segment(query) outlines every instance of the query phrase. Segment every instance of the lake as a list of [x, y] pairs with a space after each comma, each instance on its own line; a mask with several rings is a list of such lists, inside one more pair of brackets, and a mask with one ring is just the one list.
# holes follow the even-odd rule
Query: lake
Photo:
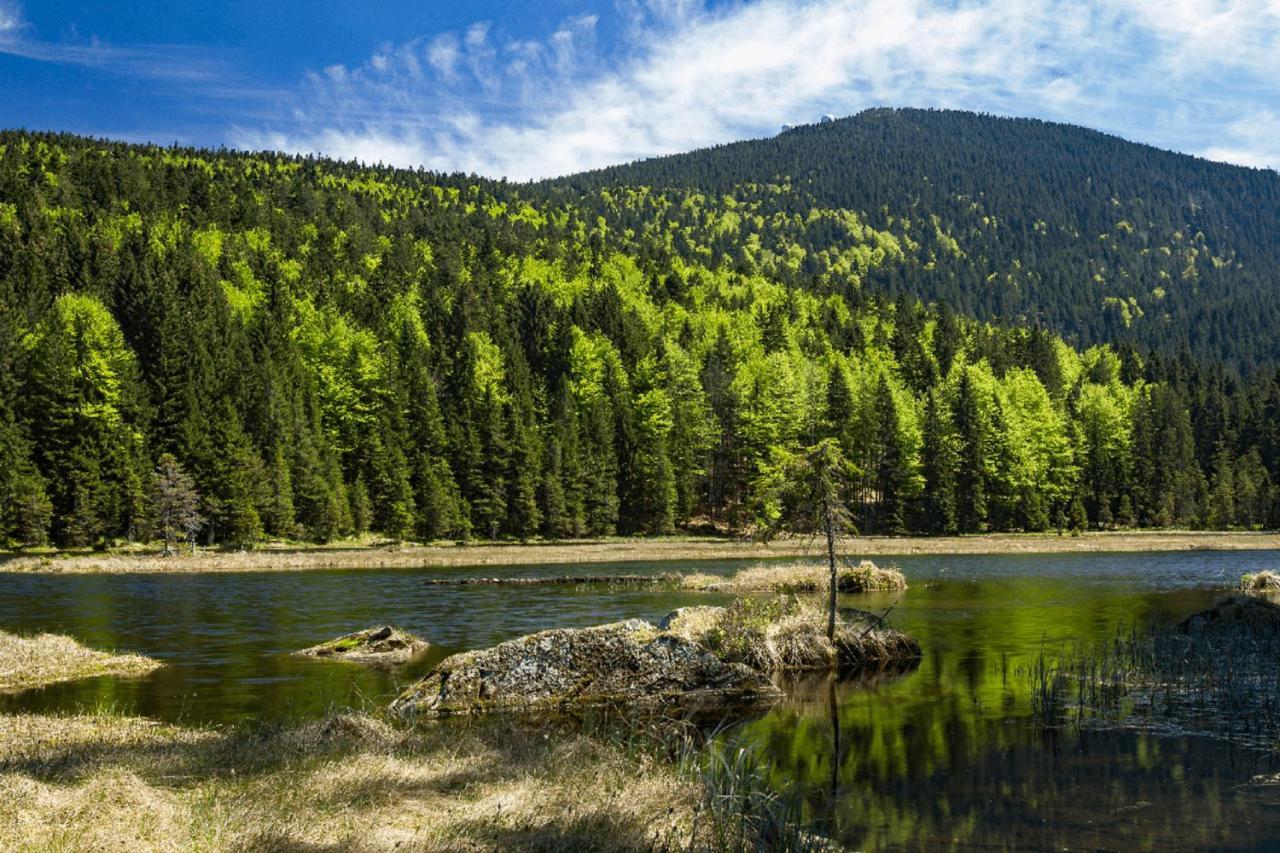
[[[722, 734], [725, 744], [754, 750], [779, 793], [799, 800], [808, 819], [852, 847], [875, 849], [959, 847], [1133, 849], [1280, 849], [1280, 784], [1254, 781], [1280, 772], [1276, 756], [1202, 737], [1113, 730], [1047, 729], [1031, 720], [1029, 669], [1038, 657], [1074, 644], [1104, 641], [1122, 627], [1172, 622], [1208, 604], [1244, 572], [1280, 567], [1280, 551], [876, 558], [902, 568], [913, 587], [906, 593], [843, 597], [842, 605], [891, 612], [888, 621], [920, 639], [926, 657], [910, 672], [871, 679], [809, 679], [791, 684], [789, 698], [765, 716]], [[564, 566], [367, 570], [184, 575], [0, 574], [0, 626], [9, 631], [68, 633], [90, 646], [142, 652], [168, 665], [138, 680], [98, 678], [0, 697], [0, 711], [61, 711], [107, 706], [160, 719], [190, 723], [287, 722], [347, 707], [378, 707], [447, 653], [486, 646], [547, 627], [584, 626], [635, 616], [655, 621], [675, 606], [725, 601], [723, 596], [675, 590], [578, 587], [427, 586], [424, 577], [564, 574]], [[288, 652], [378, 622], [395, 624], [433, 642], [430, 656], [389, 673], [291, 656]], [[574, 565], [573, 574], [690, 570], [728, 573], [742, 563], [720, 562]]]

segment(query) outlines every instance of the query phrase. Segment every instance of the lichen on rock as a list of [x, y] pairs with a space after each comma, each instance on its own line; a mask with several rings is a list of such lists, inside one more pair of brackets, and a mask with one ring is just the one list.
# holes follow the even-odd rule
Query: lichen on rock
[[916, 640], [883, 625], [878, 617], [858, 611], [838, 621], [834, 643], [826, 637], [826, 614], [810, 603], [791, 598], [771, 601], [741, 600], [727, 607], [685, 607], [668, 614], [658, 626], [636, 619], [588, 628], [549, 630], [506, 642], [492, 648], [452, 655], [403, 693], [392, 706], [400, 714], [433, 717], [493, 711], [551, 711], [601, 705], [622, 705], [687, 713], [770, 704], [782, 696], [770, 679], [782, 672], [845, 669], [916, 661], [922, 653]]
[[408, 716], [444, 716], [491, 711], [548, 711], [613, 704], [694, 712], [723, 707], [773, 703], [782, 695], [764, 674], [740, 663], [726, 662], [691, 640], [657, 629], [643, 620], [631, 620], [588, 628], [549, 630], [499, 644], [493, 648], [450, 656], [393, 702], [393, 710]]

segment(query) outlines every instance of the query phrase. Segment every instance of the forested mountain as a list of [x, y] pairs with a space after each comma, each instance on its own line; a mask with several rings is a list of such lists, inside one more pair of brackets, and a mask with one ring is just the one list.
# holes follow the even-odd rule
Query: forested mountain
[[[749, 526], [757, 514], [752, 485], [787, 453], [835, 436], [860, 470], [857, 518], [864, 532], [1045, 529], [1056, 525], [1273, 525], [1280, 509], [1280, 384], [1270, 368], [1239, 375], [1219, 364], [1122, 345], [1074, 349], [1039, 324], [997, 326], [965, 315], [979, 305], [906, 295], [950, 254], [978, 269], [974, 246], [917, 210], [861, 212], [795, 189], [809, 178], [737, 184], [732, 192], [605, 183], [599, 175], [538, 187], [294, 157], [128, 146], [70, 136], [0, 133], [0, 540], [81, 545], [152, 536], [183, 497], [163, 493], [191, 481], [201, 497], [193, 526], [202, 540], [248, 545], [265, 535], [323, 540], [365, 530], [409, 538], [573, 536]], [[1231, 263], [1218, 269], [1196, 254], [1196, 275], [1252, 266], [1265, 248], [1217, 247], [1206, 230], [1205, 244]]]
[[[1005, 322], [1042, 323], [1078, 345], [1127, 340], [1175, 354], [1185, 348], [1201, 358], [1224, 359], [1244, 368], [1278, 362], [1280, 351], [1280, 173], [1242, 168], [1171, 153], [1072, 126], [948, 111], [876, 109], [842, 120], [797, 128], [770, 139], [749, 141], [601, 170], [540, 185], [550, 197], [591, 198], [620, 184], [758, 201], [759, 222], [739, 222], [714, 256], [734, 261], [753, 237], [780, 255], [796, 257], [795, 276], [823, 276], [831, 268], [822, 255], [844, 238], [834, 226], [779, 233], [774, 224], [779, 217], [803, 217], [818, 209], [848, 210], [869, 226], [894, 234], [905, 251], [905, 262], [881, 267], [866, 279], [884, 292], [944, 301], [963, 314]], [[636, 227], [636, 220], [597, 202], [588, 206], [619, 227]]]

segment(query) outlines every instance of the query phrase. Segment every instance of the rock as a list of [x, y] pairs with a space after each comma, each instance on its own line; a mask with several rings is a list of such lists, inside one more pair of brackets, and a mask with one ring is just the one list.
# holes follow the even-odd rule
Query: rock
[[436, 717], [492, 711], [548, 711], [613, 704], [693, 712], [736, 706], [755, 706], [776, 701], [782, 694], [763, 674], [742, 664], [725, 662], [699, 645], [637, 619], [590, 628], [549, 630], [509, 641], [489, 649], [452, 655], [403, 693], [391, 706], [398, 714]]
[[366, 664], [388, 666], [404, 663], [429, 649], [429, 643], [409, 633], [385, 625], [355, 632], [321, 644], [295, 652], [296, 655], [337, 659]]
[[1221, 600], [1208, 609], [1195, 613], [1178, 624], [1177, 628], [1180, 633], [1192, 635], [1224, 634], [1231, 632], [1247, 632], [1255, 635], [1273, 637], [1280, 635], [1280, 606], [1269, 600], [1250, 595], [1238, 595]]

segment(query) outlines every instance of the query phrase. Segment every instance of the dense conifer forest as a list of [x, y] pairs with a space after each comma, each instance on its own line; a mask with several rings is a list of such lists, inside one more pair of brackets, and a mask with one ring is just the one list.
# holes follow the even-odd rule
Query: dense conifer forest
[[[1076, 346], [1121, 341], [1228, 362], [1245, 369], [1280, 360], [1280, 228], [1280, 175], [1271, 170], [1241, 168], [1176, 154], [1080, 128], [1028, 119], [1006, 119], [953, 111], [879, 109], [829, 123], [799, 127], [774, 137], [615, 167], [544, 184], [539, 188], [553, 197], [574, 198], [620, 185], [695, 189], [710, 196], [743, 199], [745, 187], [767, 191], [753, 197], [766, 224], [742, 223], [734, 238], [711, 243], [717, 259], [736, 260], [753, 232], [767, 249], [800, 258], [793, 270], [770, 270], [783, 281], [828, 272], [823, 256], [846, 235], [831, 226], [778, 231], [776, 218], [804, 216], [814, 209], [855, 210], [863, 223], [896, 235], [906, 251], [906, 263], [880, 266], [865, 279], [878, 290], [948, 303], [957, 311], [983, 319], [1048, 325]], [[638, 227], [635, 213], [590, 206], [618, 227]]]
[[1274, 367], [1280, 300], [1280, 178], [1154, 151], [1071, 128], [947, 113], [877, 112], [764, 140], [532, 186], [295, 157], [125, 145], [60, 135], [0, 132], [0, 542], [91, 545], [172, 535], [174, 506], [199, 540], [247, 546], [265, 536], [326, 540], [367, 530], [398, 539], [570, 537], [752, 527], [763, 511], [753, 487], [797, 449], [834, 436], [859, 470], [855, 521], [862, 532], [940, 532], [1134, 526], [1272, 526], [1280, 513], [1280, 385]]

